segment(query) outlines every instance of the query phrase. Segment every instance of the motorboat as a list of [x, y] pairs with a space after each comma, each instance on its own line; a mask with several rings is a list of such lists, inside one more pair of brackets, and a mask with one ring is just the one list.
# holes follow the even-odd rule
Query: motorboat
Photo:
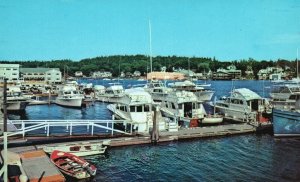
[[296, 94], [295, 95], [294, 93], [296, 102], [295, 103], [294, 108], [279, 108], [281, 109], [273, 108], [272, 116], [274, 136], [279, 137], [283, 137], [300, 136], [300, 93]]
[[87, 141], [81, 142], [77, 142], [75, 143], [73, 142], [61, 144], [53, 144], [40, 146], [39, 148], [42, 148], [45, 152], [50, 154], [55, 150], [57, 150], [69, 153], [80, 157], [81, 156], [88, 156], [93, 155], [104, 154], [105, 153], [107, 148], [110, 144], [110, 140], [108, 140], [103, 142], [95, 141], [96, 142], [92, 141], [88, 142]]
[[[145, 132], [149, 132], [150, 127], [154, 126], [153, 125], [153, 121], [154, 115], [153, 106], [154, 104], [151, 95], [143, 89], [141, 88], [134, 88], [130, 89], [126, 89], [124, 93], [125, 93], [124, 97], [122, 97], [118, 103], [108, 105], [107, 108], [118, 118], [130, 121], [130, 122], [134, 123], [133, 128], [134, 131], [143, 133]], [[165, 130], [165, 124], [163, 119], [159, 119], [159, 130]], [[162, 117], [157, 116], [160, 118]]]
[[124, 89], [122, 85], [118, 84], [114, 84], [106, 88], [104, 94], [103, 94], [100, 92], [99, 91], [96, 95], [97, 100], [105, 102], [114, 103], [119, 102], [120, 98], [122, 98], [124, 95]]
[[270, 94], [271, 99], [270, 102], [273, 106], [274, 108], [279, 109], [293, 109], [295, 106], [297, 96], [296, 95], [300, 93], [300, 85], [296, 84], [275, 84], [277, 85], [273, 85]]
[[208, 87], [197, 85], [194, 83], [188, 80], [185, 80], [185, 81], [170, 83], [169, 86], [174, 89], [176, 90], [183, 91], [181, 90], [193, 92], [198, 98], [201, 101], [210, 101], [212, 99], [214, 92], [213, 90], [212, 90]]
[[60, 171], [67, 176], [75, 179], [76, 180], [85, 180], [93, 178], [96, 174], [97, 169], [96, 167], [85, 160], [84, 159], [70, 153], [65, 152], [57, 150], [54, 150], [51, 154], [50, 158], [51, 160]]
[[7, 111], [10, 112], [25, 112], [25, 110], [27, 106], [29, 103], [28, 98], [24, 96], [23, 95], [19, 86], [11, 86], [7, 87]]
[[152, 97], [154, 102], [158, 103], [162, 103], [161, 102], [164, 98], [165, 97], [171, 92], [172, 92], [172, 89], [169, 88], [165, 86], [165, 85], [162, 81], [153, 79], [148, 82], [147, 83], [144, 87], [144, 90], [148, 92]]
[[61, 106], [68, 107], [76, 108], [80, 108], [82, 107], [82, 103], [84, 98], [84, 95], [78, 90], [77, 90], [75, 86], [70, 84], [65, 84], [67, 85], [64, 85], [58, 95], [58, 96], [55, 101], [56, 104]]
[[205, 117], [206, 113], [206, 112], [203, 106], [202, 102], [199, 101], [197, 97], [193, 92], [183, 91], [173, 91], [165, 97], [161, 103], [161, 111], [163, 116], [175, 120], [175, 122], [178, 122], [179, 126], [190, 127], [198, 127], [201, 122], [201, 120]]
[[253, 122], [257, 124], [257, 122], [269, 122], [270, 120], [271, 106], [268, 101], [267, 99], [263, 98], [256, 93], [246, 88], [240, 88], [238, 89], [234, 89], [232, 90], [230, 95], [224, 99], [215, 102], [214, 104], [216, 111], [224, 115], [225, 118], [228, 119], [240, 122]]

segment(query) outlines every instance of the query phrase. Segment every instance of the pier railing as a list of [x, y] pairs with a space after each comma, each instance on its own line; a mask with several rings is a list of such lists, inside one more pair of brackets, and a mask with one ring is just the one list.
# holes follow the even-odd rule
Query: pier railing
[[[65, 131], [61, 131], [63, 134], [66, 133], [71, 136], [74, 132], [74, 127], [81, 126], [86, 126], [86, 133], [88, 133], [93, 136], [95, 132], [94, 130], [97, 128], [104, 129], [107, 134], [109, 130], [110, 131], [112, 136], [115, 133], [119, 133], [131, 135], [133, 133], [133, 129], [134, 123], [131, 122], [127, 120], [11, 120], [11, 123], [15, 125], [17, 129], [17, 131], [11, 132], [6, 136], [10, 137], [8, 136], [22, 135], [24, 139], [26, 133], [42, 129], [44, 129], [43, 133], [47, 136], [51, 136], [50, 128], [54, 132], [56, 127], [65, 127]], [[131, 130], [127, 132], [127, 127], [125, 127], [125, 131], [120, 130], [115, 128], [113, 124], [121, 124], [127, 126], [129, 125], [130, 129]], [[4, 137], [0, 137], [1, 140]]]

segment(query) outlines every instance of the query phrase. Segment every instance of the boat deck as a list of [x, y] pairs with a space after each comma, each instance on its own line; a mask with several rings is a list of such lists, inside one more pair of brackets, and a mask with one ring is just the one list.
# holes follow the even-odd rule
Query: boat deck
[[47, 181], [64, 182], [65, 180], [64, 176], [63, 176], [53, 163], [51, 162], [49, 158], [43, 150], [37, 150], [36, 147], [32, 146], [25, 146], [27, 147], [23, 147], [9, 148], [9, 151], [14, 152], [19, 154], [22, 160], [22, 165], [27, 176], [30, 182]]

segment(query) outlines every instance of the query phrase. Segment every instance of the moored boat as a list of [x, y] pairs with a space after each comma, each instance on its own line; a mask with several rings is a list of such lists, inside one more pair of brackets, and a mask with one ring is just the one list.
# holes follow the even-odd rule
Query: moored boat
[[274, 136], [279, 137], [283, 137], [300, 136], [300, 112], [298, 111], [287, 110], [273, 109], [272, 115], [273, 121], [273, 128]]
[[100, 142], [78, 142], [74, 143], [57, 144], [41, 146], [45, 152], [50, 154], [55, 150], [57, 150], [70, 153], [77, 156], [87, 156], [91, 155], [104, 154], [106, 151], [107, 147], [109, 144], [109, 142], [102, 143]]
[[64, 85], [58, 96], [55, 101], [56, 104], [62, 106], [66, 107], [81, 108], [82, 106], [82, 102], [84, 98], [83, 94], [78, 91], [74, 85], [66, 84], [68, 85]]
[[96, 174], [97, 168], [93, 165], [81, 158], [75, 155], [57, 150], [54, 150], [51, 155], [50, 158], [53, 163], [57, 166], [62, 173], [69, 177], [79, 180], [88, 179], [93, 178]]

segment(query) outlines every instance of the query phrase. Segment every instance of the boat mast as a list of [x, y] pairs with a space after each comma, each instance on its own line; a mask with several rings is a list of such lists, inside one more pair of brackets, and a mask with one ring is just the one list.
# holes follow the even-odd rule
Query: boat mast
[[150, 74], [152, 71], [152, 44], [151, 29], [151, 23], [149, 19], [149, 40], [150, 38], [149, 42], [150, 54]]
[[297, 49], [297, 56], [296, 60], [297, 64], [297, 70], [296, 68], [297, 72], [297, 83], [299, 78], [298, 73], [298, 47]]

